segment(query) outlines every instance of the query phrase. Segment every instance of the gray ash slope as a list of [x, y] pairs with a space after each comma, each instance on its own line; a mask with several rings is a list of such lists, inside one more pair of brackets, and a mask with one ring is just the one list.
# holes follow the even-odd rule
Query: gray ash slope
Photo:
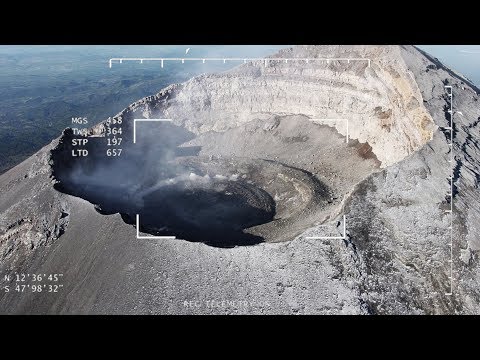
[[[52, 159], [52, 149], [59, 149], [64, 135], [0, 177], [0, 273], [15, 271], [30, 273], [64, 273], [64, 290], [57, 294], [0, 294], [0, 313], [210, 313], [431, 314], [480, 313], [479, 249], [478, 138], [480, 112], [478, 88], [413, 47], [381, 46], [302, 46], [280, 52], [277, 57], [364, 57], [373, 59], [371, 69], [360, 63], [303, 64], [299, 62], [260, 64], [248, 63], [226, 73], [197, 77], [183, 84], [172, 85], [156, 95], [138, 101], [115, 117], [124, 119], [129, 134], [133, 117], [171, 116], [175, 125], [195, 134], [184, 146], [199, 146], [202, 163], [232, 161], [237, 172], [244, 160], [262, 157], [277, 166], [251, 179], [270, 191], [282, 216], [279, 227], [267, 224], [251, 228], [269, 241], [252, 246], [228, 248], [212, 247], [200, 242], [136, 240], [135, 229], [118, 214], [100, 215], [89, 202], [54, 190], [51, 166], [62, 166], [62, 161]], [[448, 136], [442, 127], [448, 126], [448, 99], [443, 85], [453, 86], [455, 114], [454, 159], [454, 295], [445, 297], [450, 288], [450, 246], [449, 215], [445, 213], [450, 172]], [[316, 195], [302, 173], [286, 171], [284, 176], [292, 190], [285, 199], [274, 184], [269, 189], [264, 181], [282, 166], [303, 169], [328, 187], [328, 196], [323, 196], [317, 208], [311, 204]], [[325, 234], [324, 224], [334, 228], [343, 213], [347, 219], [347, 240], [308, 239]], [[351, 142], [346, 146], [343, 124], [314, 125], [314, 118], [349, 118]], [[99, 134], [106, 129], [101, 124], [91, 131]], [[187, 305], [192, 299], [197, 306]]]

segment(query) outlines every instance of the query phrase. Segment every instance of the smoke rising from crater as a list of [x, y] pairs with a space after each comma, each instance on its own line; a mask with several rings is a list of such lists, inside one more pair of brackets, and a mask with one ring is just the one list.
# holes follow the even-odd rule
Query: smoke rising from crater
[[178, 126], [166, 122], [153, 124], [154, 126], [142, 128], [138, 133], [135, 145], [127, 135], [123, 148], [122, 156], [115, 158], [104, 156], [104, 138], [91, 138], [88, 157], [70, 158], [72, 133], [67, 131], [60, 146], [52, 154], [54, 161], [54, 175], [58, 182], [56, 186], [58, 190], [83, 198], [94, 204], [97, 210], [104, 214], [120, 213], [126, 222], [134, 223], [135, 215], [139, 214], [142, 221], [140, 230], [156, 235], [174, 235], [191, 241], [200, 241], [219, 246], [248, 245], [263, 241], [259, 237], [243, 233], [243, 229], [272, 220], [275, 213], [275, 203], [268, 193], [258, 188], [254, 184], [240, 181], [237, 174], [212, 172], [207, 171], [209, 159], [197, 157], [201, 147], [180, 147], [181, 144], [195, 137], [192, 133]]

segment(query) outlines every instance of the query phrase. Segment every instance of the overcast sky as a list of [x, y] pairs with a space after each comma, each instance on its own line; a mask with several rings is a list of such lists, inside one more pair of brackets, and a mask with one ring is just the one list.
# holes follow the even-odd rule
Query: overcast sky
[[472, 81], [478, 86], [480, 86], [480, 45], [418, 45], [418, 47], [439, 59], [444, 64], [462, 74]]

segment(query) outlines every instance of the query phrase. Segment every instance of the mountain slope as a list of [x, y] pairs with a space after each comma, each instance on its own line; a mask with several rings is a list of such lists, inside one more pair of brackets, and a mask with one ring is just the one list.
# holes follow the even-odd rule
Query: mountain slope
[[[320, 118], [349, 118], [350, 146], [342, 143], [347, 130], [342, 122], [329, 123], [338, 133], [303, 125], [308, 132], [287, 139], [290, 146], [313, 131], [331, 141], [333, 149], [326, 153], [319, 144], [306, 163], [274, 146], [260, 149], [290, 166], [299, 164], [335, 191], [339, 198], [326, 207], [324, 224], [315, 223], [292, 240], [225, 249], [181, 240], [136, 240], [136, 229], [118, 215], [101, 215], [85, 200], [58, 192], [53, 187], [52, 166], [66, 167], [68, 163], [68, 132], [21, 164], [0, 176], [0, 236], [1, 272], [63, 273], [63, 290], [56, 294], [0, 293], [0, 313], [351, 313], [355, 314], [414, 313], [479, 313], [478, 249], [478, 138], [480, 111], [477, 89], [413, 47], [381, 46], [299, 46], [279, 53], [276, 57], [363, 57], [372, 59], [371, 68], [365, 63], [310, 63], [290, 62], [248, 63], [226, 73], [197, 77], [185, 83], [171, 86], [133, 104], [115, 117], [125, 122], [125, 142], [131, 142], [132, 120], [137, 117], [168, 117], [195, 136], [207, 158], [221, 152], [221, 157], [232, 156], [233, 149], [247, 156], [255, 143], [242, 147], [234, 141], [263, 136], [280, 121], [281, 137], [299, 130], [299, 125]], [[452, 296], [444, 296], [450, 289], [450, 247], [449, 214], [445, 213], [450, 171], [448, 138], [442, 127], [448, 126], [449, 100], [444, 88], [445, 83], [453, 87], [455, 109], [464, 115], [454, 115], [455, 133], [453, 149], [455, 153], [453, 251], [454, 287]], [[322, 224], [335, 225], [343, 213], [346, 217], [346, 240], [307, 238], [322, 235]], [[367, 148], [371, 148], [372, 157], [364, 159], [358, 156]], [[107, 127], [101, 123], [91, 133], [103, 133]], [[306, 154], [308, 147], [288, 148]]]

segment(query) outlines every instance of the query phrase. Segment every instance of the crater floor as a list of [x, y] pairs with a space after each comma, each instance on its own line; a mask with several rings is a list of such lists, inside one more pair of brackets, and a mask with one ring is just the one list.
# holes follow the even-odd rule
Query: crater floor
[[53, 173], [57, 181], [56, 189], [92, 202], [98, 212], [105, 215], [120, 213], [124, 222], [136, 226], [136, 215], [140, 216], [139, 231], [156, 236], [168, 236], [218, 247], [228, 247], [291, 240], [307, 228], [320, 224], [339, 215], [343, 199], [356, 183], [378, 168], [379, 163], [367, 144], [360, 144], [356, 141], [347, 142], [335, 129], [315, 123], [304, 116], [281, 116], [273, 115], [268, 119], [256, 120], [229, 130], [196, 135], [179, 126], [168, 123], [160, 124], [139, 135], [135, 144], [127, 138], [123, 156], [113, 160], [101, 155], [102, 138], [93, 138], [89, 150], [92, 156], [72, 160], [70, 156], [72, 133], [67, 131], [62, 142], [53, 153]]

